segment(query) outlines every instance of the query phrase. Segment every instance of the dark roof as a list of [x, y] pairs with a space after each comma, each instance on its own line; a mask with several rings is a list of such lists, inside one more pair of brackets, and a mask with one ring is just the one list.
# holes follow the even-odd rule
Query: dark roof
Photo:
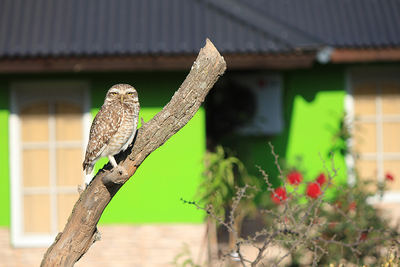
[[330, 46], [337, 47], [356, 48], [361, 47], [365, 48], [382, 47], [400, 47], [400, 1], [396, 0], [266, 0], [241, 0], [241, 2], [262, 14], [284, 24], [289, 25], [300, 31], [314, 36]]
[[167, 0], [34, 0], [0, 0], [0, 57], [75, 56], [156, 54], [195, 54], [204, 43], [205, 38], [209, 37], [222, 53], [276, 53], [312, 49], [328, 45], [340, 47], [381, 47], [400, 46], [400, 1], [396, 0]]

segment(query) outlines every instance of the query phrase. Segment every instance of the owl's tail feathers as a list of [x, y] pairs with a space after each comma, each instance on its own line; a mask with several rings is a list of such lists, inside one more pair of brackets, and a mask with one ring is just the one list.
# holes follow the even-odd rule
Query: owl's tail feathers
[[88, 175], [92, 172], [94, 165], [95, 164], [91, 163], [87, 160], [86, 159], [83, 163], [83, 168], [84, 172], [86, 169], [86, 175]]

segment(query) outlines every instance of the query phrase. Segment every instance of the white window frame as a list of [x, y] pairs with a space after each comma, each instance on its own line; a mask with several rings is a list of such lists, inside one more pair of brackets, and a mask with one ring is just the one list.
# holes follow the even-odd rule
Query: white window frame
[[[9, 152], [10, 160], [11, 211], [11, 242], [14, 247], [47, 247], [53, 242], [57, 232], [57, 225], [52, 224], [52, 234], [24, 234], [23, 229], [23, 224], [24, 220], [23, 213], [21, 164], [20, 163], [22, 146], [20, 132], [20, 122], [17, 90], [30, 90], [33, 99], [35, 95], [34, 91], [47, 90], [51, 93], [45, 98], [38, 96], [37, 100], [40, 99], [64, 99], [56, 95], [59, 93], [54, 93], [55, 89], [65, 91], [72, 90], [81, 90], [83, 98], [81, 100], [83, 111], [83, 130], [82, 151], [84, 153], [88, 139], [89, 130], [91, 122], [90, 105], [90, 90], [89, 83], [84, 81], [56, 80], [54, 81], [34, 81], [12, 82], [10, 88], [10, 104], [9, 127], [9, 142], [10, 148]], [[49, 123], [54, 122], [54, 117], [49, 116]], [[29, 190], [40, 191], [41, 187]], [[84, 177], [85, 181], [92, 177]], [[77, 191], [77, 188], [72, 189]], [[51, 218], [52, 222], [55, 219]], [[55, 222], [58, 222], [56, 217]], [[73, 96], [67, 93], [67, 95]]]
[[[354, 104], [353, 87], [355, 78], [357, 83], [362, 82], [366, 82], [395, 81], [400, 83], [400, 68], [394, 67], [353, 67], [346, 70], [346, 84], [345, 109], [347, 116], [346, 121], [350, 128], [351, 133], [355, 121]], [[389, 155], [383, 156], [383, 146], [381, 138], [382, 136], [382, 122], [388, 120], [383, 120], [383, 118], [378, 116], [377, 120], [377, 129], [376, 140], [378, 148], [377, 149], [376, 156], [372, 155], [366, 155], [363, 159], [369, 159], [375, 156], [378, 170], [377, 176], [379, 182], [383, 181], [384, 177], [384, 172], [383, 163], [384, 159], [393, 159], [400, 160], [400, 153], [392, 153]], [[389, 190], [384, 193], [383, 198], [377, 195], [368, 199], [371, 204], [386, 203], [400, 203], [400, 191], [391, 191]], [[346, 156], [346, 163], [348, 170], [348, 183], [354, 184], [355, 180], [355, 155], [352, 150], [354, 142], [352, 136], [348, 141], [348, 146], [352, 152]], [[393, 116], [390, 120], [400, 121], [400, 115], [398, 116]], [[376, 101], [377, 101], [378, 108], [381, 103], [381, 98], [378, 96]], [[362, 121], [371, 121], [371, 118], [366, 118]], [[376, 112], [380, 112], [379, 107]], [[395, 178], [400, 179], [400, 176]]]

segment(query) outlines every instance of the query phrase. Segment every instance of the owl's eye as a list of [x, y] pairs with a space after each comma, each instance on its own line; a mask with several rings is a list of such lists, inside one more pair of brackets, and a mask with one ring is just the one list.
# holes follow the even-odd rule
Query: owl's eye
[[129, 95], [133, 95], [133, 92], [128, 92], [125, 94]]
[[119, 93], [115, 92], [112, 92], [109, 94], [113, 95], [117, 95]]

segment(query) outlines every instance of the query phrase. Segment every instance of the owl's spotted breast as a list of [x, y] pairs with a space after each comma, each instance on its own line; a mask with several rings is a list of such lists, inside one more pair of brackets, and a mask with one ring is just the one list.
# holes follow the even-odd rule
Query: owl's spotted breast
[[125, 148], [124, 146], [132, 135], [136, 129], [135, 125], [138, 126], [134, 122], [134, 114], [132, 110], [126, 109], [122, 109], [122, 113], [120, 116], [121, 123], [118, 125], [117, 134], [115, 134], [111, 137], [107, 147], [101, 154], [101, 157], [109, 155], [114, 155], [127, 148], [127, 145]]
[[88, 173], [90, 173], [96, 161], [102, 157], [109, 157], [112, 164], [117, 165], [113, 156], [121, 151], [126, 149], [133, 140], [137, 126], [140, 107], [136, 90], [132, 86], [124, 84], [119, 84], [110, 88], [107, 93], [105, 101], [99, 112], [96, 116], [91, 127], [89, 139], [84, 162], [83, 163], [83, 168]]

